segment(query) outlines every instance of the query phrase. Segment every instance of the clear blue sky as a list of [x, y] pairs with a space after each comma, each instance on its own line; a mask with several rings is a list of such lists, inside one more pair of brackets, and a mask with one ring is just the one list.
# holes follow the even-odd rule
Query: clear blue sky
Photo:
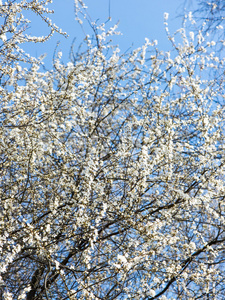
[[[170, 45], [167, 40], [164, 28], [163, 19], [164, 12], [169, 12], [169, 27], [172, 32], [181, 27], [181, 19], [176, 17], [182, 10], [184, 4], [184, 0], [110, 0], [110, 14], [112, 19], [111, 24], [113, 25], [119, 20], [119, 29], [123, 35], [115, 39], [115, 43], [118, 44], [122, 52], [126, 50], [133, 45], [134, 49], [140, 46], [144, 43], [145, 36], [152, 40], [157, 39], [159, 43], [157, 47], [161, 50], [169, 50]], [[74, 38], [77, 38], [77, 45], [81, 42], [84, 35], [80, 27], [75, 20], [74, 9], [74, 0], [54, 0], [51, 6], [56, 13], [52, 16], [53, 21], [65, 31], [69, 34], [69, 38], [67, 39], [57, 34], [49, 41], [42, 45], [38, 44], [31, 46], [26, 46], [25, 50], [30, 52], [33, 56], [38, 56], [44, 53], [48, 55], [44, 62], [51, 62], [57, 41], [61, 41], [59, 48], [63, 53], [63, 59], [65, 63], [68, 59], [68, 55], [70, 46]], [[109, 15], [109, 0], [84, 0], [88, 7], [89, 14], [93, 20], [99, 19], [99, 23], [106, 21]], [[43, 35], [46, 31], [46, 26], [41, 25], [40, 19], [32, 17], [32, 23], [29, 32], [38, 35]]]

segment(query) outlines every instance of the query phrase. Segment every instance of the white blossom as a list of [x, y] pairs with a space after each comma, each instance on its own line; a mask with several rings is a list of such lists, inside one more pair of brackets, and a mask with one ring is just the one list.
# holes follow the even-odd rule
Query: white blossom
[[164, 20], [167, 21], [169, 16], [169, 15], [166, 11], [164, 14]]

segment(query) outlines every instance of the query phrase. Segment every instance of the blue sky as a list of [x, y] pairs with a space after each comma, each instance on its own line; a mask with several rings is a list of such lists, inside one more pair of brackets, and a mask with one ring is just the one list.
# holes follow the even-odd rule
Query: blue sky
[[[119, 21], [119, 30], [123, 35], [115, 38], [115, 44], [119, 44], [122, 53], [130, 47], [136, 48], [142, 45], [146, 36], [150, 40], [158, 40], [158, 48], [161, 50], [169, 50], [170, 46], [165, 33], [163, 21], [164, 12], [169, 12], [169, 20], [168, 20], [170, 31], [172, 32], [181, 27], [181, 18], [177, 18], [178, 14], [183, 10], [184, 0], [110, 0], [110, 15], [112, 19], [111, 24], [113, 25]], [[74, 0], [54, 0], [50, 8], [53, 8], [55, 12], [51, 17], [56, 24], [70, 35], [67, 39], [56, 33], [51, 40], [43, 44], [27, 45], [23, 48], [36, 57], [44, 53], [48, 54], [45, 60], [48, 64], [51, 62], [57, 42], [60, 41], [59, 49], [63, 51], [63, 62], [68, 61], [68, 55], [71, 44], [75, 37], [77, 47], [84, 37], [84, 34], [81, 28], [75, 20], [74, 9]], [[88, 7], [88, 12], [93, 21], [98, 19], [100, 23], [106, 21], [109, 15], [109, 0], [84, 0]], [[41, 25], [40, 19], [29, 16], [32, 21], [29, 32], [35, 35], [42, 35], [47, 32], [46, 26]]]

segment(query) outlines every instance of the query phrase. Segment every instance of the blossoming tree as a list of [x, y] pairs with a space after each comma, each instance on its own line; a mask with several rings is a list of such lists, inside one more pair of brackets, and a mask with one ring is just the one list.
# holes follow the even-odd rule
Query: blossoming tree
[[[200, 32], [196, 36], [181, 29], [177, 34], [182, 37], [182, 43], [176, 42], [176, 37], [169, 35], [165, 16], [165, 24], [173, 49], [165, 53], [158, 50], [154, 42], [146, 41], [142, 48], [120, 55], [117, 47], [112, 47], [108, 40], [115, 33], [116, 27], [109, 28], [93, 26], [94, 38], [86, 37], [86, 45], [66, 65], [61, 62], [59, 52], [56, 56], [52, 70], [47, 71], [42, 68], [42, 62], [23, 52], [21, 44], [25, 42], [42, 42], [51, 36], [40, 38], [26, 35], [27, 20], [23, 19], [23, 10], [30, 10], [38, 15], [49, 26], [50, 32], [61, 31], [46, 17], [48, 1], [9, 1], [0, 4], [1, 25], [0, 66], [1, 70], [0, 95], [0, 198], [0, 299], [38, 300], [45, 299], [146, 299], [223, 299], [225, 295], [224, 285], [225, 225], [225, 141], [224, 72], [224, 60], [218, 57], [214, 51], [214, 43]], [[84, 9], [79, 0], [76, 11]]]
[[[215, 31], [215, 29], [219, 27], [224, 25], [224, 21], [225, 5], [223, 0], [215, 0], [208, 2], [201, 0], [197, 0], [197, 3], [195, 12], [197, 19], [204, 21], [206, 25], [207, 30], [211, 31]], [[185, 0], [186, 4], [192, 5], [190, 4], [192, 3], [187, 0]]]

